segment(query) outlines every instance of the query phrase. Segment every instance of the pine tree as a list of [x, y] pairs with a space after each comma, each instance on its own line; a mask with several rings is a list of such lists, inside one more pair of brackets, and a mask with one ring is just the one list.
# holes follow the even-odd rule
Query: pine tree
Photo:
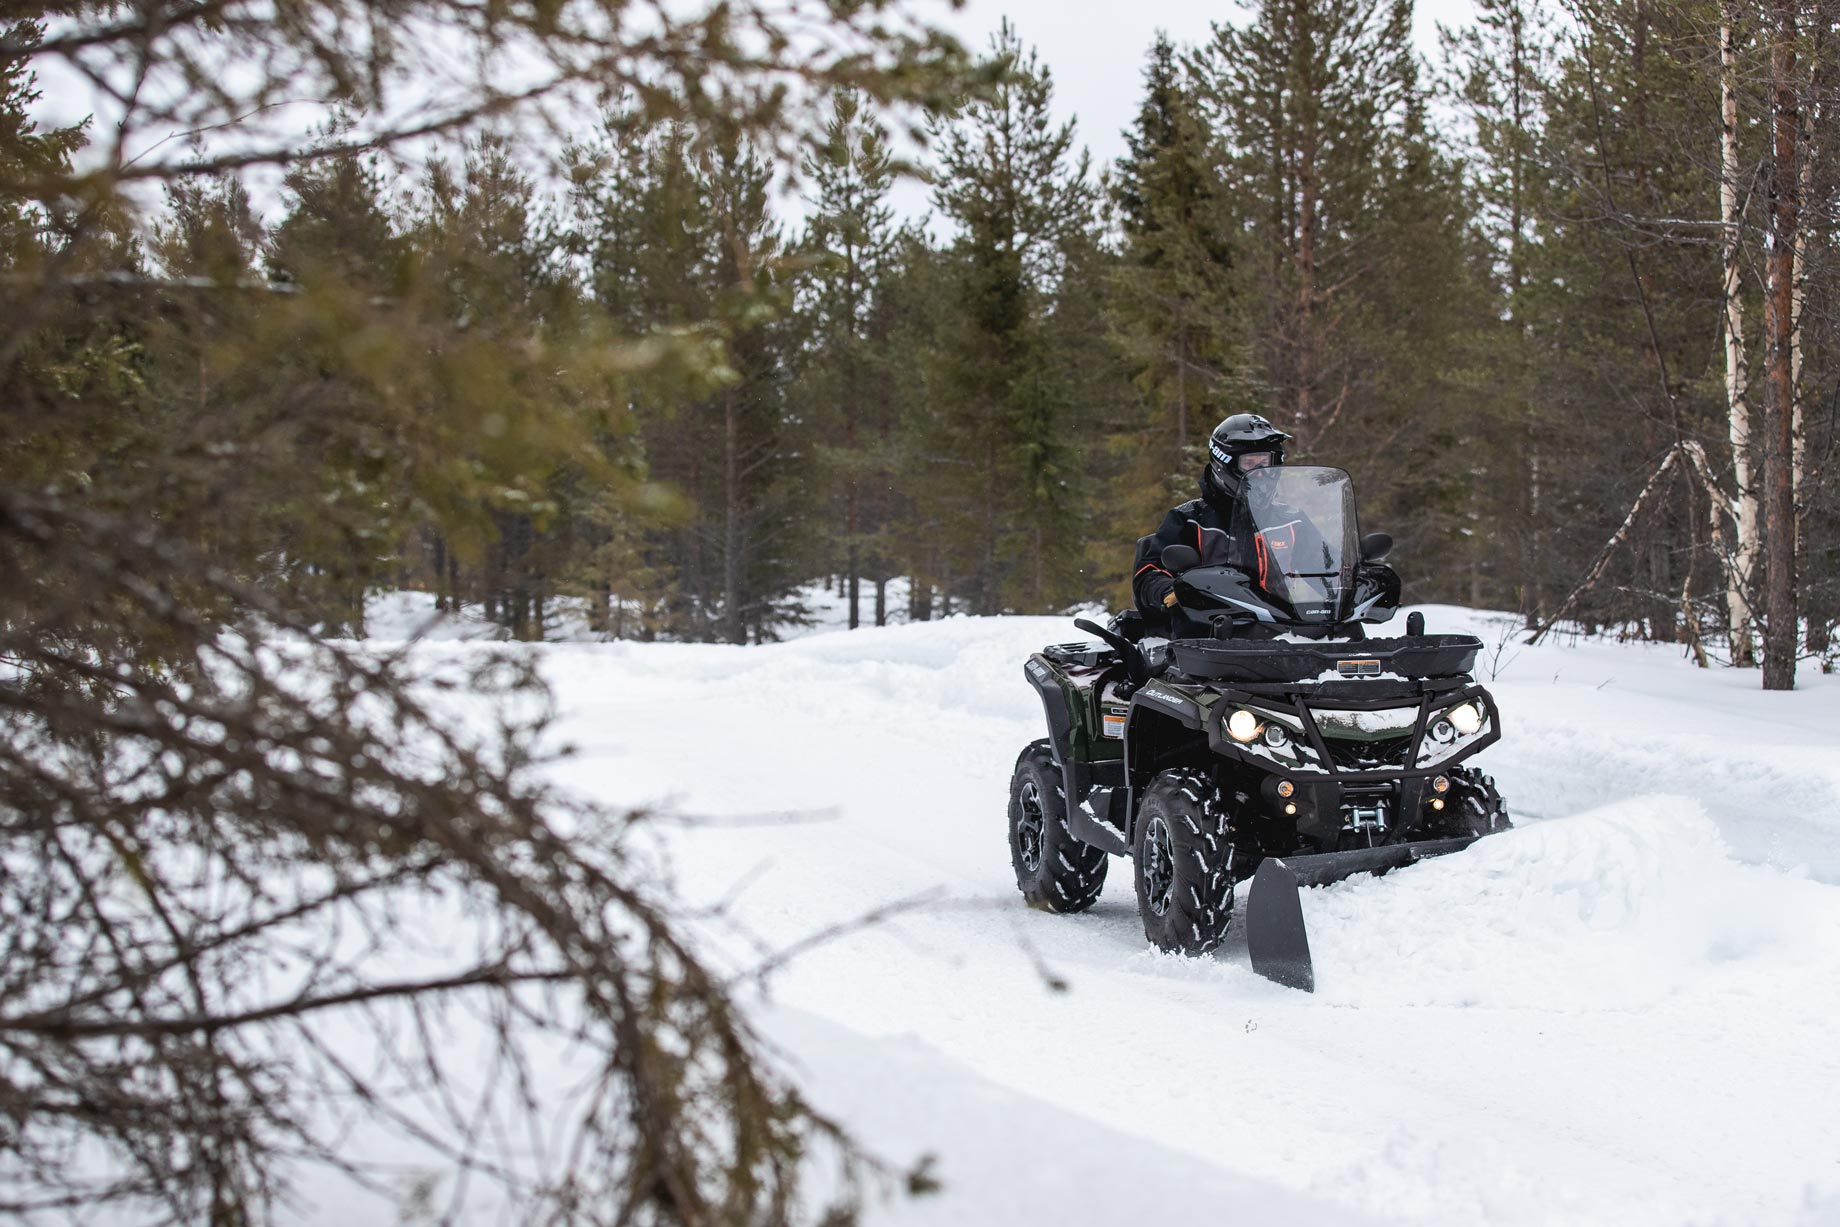
[[888, 313], [882, 297], [893, 253], [894, 217], [888, 198], [896, 168], [885, 131], [865, 114], [861, 97], [847, 92], [836, 97], [824, 144], [805, 160], [814, 210], [806, 243], [823, 261], [809, 285], [808, 304], [816, 356], [801, 399], [810, 411], [824, 411], [829, 444], [821, 450], [840, 488], [843, 564], [847, 589], [848, 626], [854, 630], [861, 622], [861, 580], [865, 562], [877, 583], [876, 625], [886, 622], [886, 542], [891, 434], [893, 410], [886, 352]]
[[1499, 310], [1481, 312], [1474, 324], [1473, 390], [1480, 409], [1465, 440], [1475, 471], [1468, 514], [1473, 531], [1464, 551], [1471, 578], [1466, 598], [1473, 604], [1515, 605], [1536, 626], [1546, 613], [1548, 598], [1543, 578], [1548, 550], [1543, 530], [1542, 477], [1551, 443], [1540, 426], [1525, 295], [1536, 212], [1544, 201], [1538, 160], [1543, 136], [1543, 107], [1556, 52], [1546, 13], [1537, 0], [1478, 0], [1474, 25], [1455, 31], [1440, 27], [1447, 93], [1465, 119], [1474, 156], [1466, 161], [1465, 183], [1473, 198], [1486, 275], [1500, 298]]
[[[87, 143], [86, 123], [45, 130], [39, 127], [31, 112], [43, 96], [26, 56], [0, 56], [0, 259], [9, 269], [35, 263], [57, 240], [47, 232], [50, 219], [43, 205], [10, 189], [15, 185], [56, 180], [71, 173], [73, 156]], [[0, 23], [0, 39], [10, 45], [31, 46], [44, 36], [44, 22], [34, 20]]]
[[759, 153], [735, 138], [719, 137], [700, 146], [698, 160], [710, 203], [717, 318], [724, 324], [732, 377], [702, 409], [721, 430], [711, 457], [714, 494], [702, 500], [706, 516], [718, 509], [720, 561], [719, 634], [730, 643], [761, 642], [782, 622], [798, 614], [793, 595], [809, 574], [806, 543], [821, 506], [808, 440], [787, 404], [793, 359], [799, 348], [798, 323], [791, 310], [795, 286], [783, 234], [771, 211], [772, 168]]
[[[1722, 262], [1719, 243], [1719, 52], [1716, 10], [1607, 0], [1580, 12], [1579, 35], [1557, 65], [1544, 99], [1536, 241], [1525, 246], [1529, 268], [1516, 307], [1529, 335], [1534, 426], [1542, 435], [1539, 507], [1534, 529], [1549, 543], [1537, 581], [1550, 594], [1573, 592], [1600, 544], [1624, 534], [1601, 582], [1567, 600], [1587, 623], [1616, 623], [1646, 637], [1698, 642], [1701, 618], [1694, 598], [1716, 599], [1723, 624], [1725, 576], [1710, 556], [1708, 495], [1720, 498], [1680, 457], [1725, 452], [1730, 431], [1723, 347]], [[1588, 434], [1598, 445], [1581, 449], [1575, 440]], [[1592, 543], [1564, 548], [1561, 539]], [[1625, 524], [1638, 503], [1643, 515]], [[1562, 602], [1550, 600], [1548, 621]]]
[[875, 329], [885, 340], [879, 347], [892, 409], [887, 455], [888, 532], [881, 547], [891, 572], [909, 577], [907, 620], [924, 621], [934, 616], [937, 600], [952, 601], [955, 569], [945, 541], [945, 515], [952, 509], [937, 492], [944, 468], [960, 460], [940, 424], [947, 374], [941, 343], [959, 306], [953, 256], [937, 247], [918, 223], [909, 223], [895, 235], [888, 272], [881, 280]]
[[1244, 324], [1237, 318], [1232, 237], [1235, 227], [1212, 137], [1197, 111], [1194, 90], [1168, 37], [1159, 33], [1144, 72], [1145, 96], [1135, 125], [1126, 132], [1128, 153], [1120, 162], [1112, 186], [1124, 238], [1110, 322], [1113, 337], [1132, 368], [1142, 407], [1113, 445], [1125, 453], [1124, 476], [1114, 503], [1113, 532], [1121, 538], [1141, 534], [1171, 500], [1190, 497], [1207, 432], [1226, 412], [1239, 361], [1238, 347]]
[[[561, 487], [580, 484], [576, 476], [537, 459], [552, 441], [544, 436], [542, 408], [532, 402], [553, 394], [547, 381], [524, 385], [506, 379], [494, 360], [501, 348], [543, 342], [564, 345], [575, 321], [571, 307], [573, 288], [551, 265], [538, 218], [534, 184], [513, 163], [503, 139], [487, 135], [469, 143], [458, 171], [439, 161], [430, 169], [411, 240], [418, 262], [418, 278], [436, 298], [435, 310], [466, 338], [451, 347], [452, 359], [474, 373], [469, 398], [489, 386], [503, 422], [491, 446], [508, 454], [501, 468], [524, 475], [508, 487], [488, 492], [483, 505], [442, 508], [430, 542], [435, 571], [452, 573], [460, 559], [485, 563], [482, 595], [489, 614], [516, 639], [542, 639], [554, 576], [563, 565], [562, 552], [550, 535], [569, 524]], [[439, 388], [427, 412], [441, 420], [459, 411], [457, 399]], [[591, 399], [565, 411], [586, 415], [594, 411]]]
[[1386, 251], [1372, 239], [1383, 191], [1401, 168], [1404, 151], [1394, 138], [1406, 121], [1417, 94], [1408, 0], [1260, 0], [1246, 27], [1216, 24], [1211, 42], [1191, 59], [1211, 119], [1227, 144], [1248, 236], [1248, 268], [1265, 321], [1259, 329], [1257, 352], [1270, 393], [1274, 420], [1292, 430], [1299, 455], [1315, 455], [1332, 432], [1360, 414], [1367, 359], [1337, 336], [1375, 290]]
[[973, 101], [957, 120], [934, 130], [941, 149], [935, 204], [958, 229], [952, 263], [957, 310], [941, 339], [940, 411], [935, 426], [933, 504], [944, 529], [949, 564], [978, 613], [995, 613], [1013, 604], [1042, 610], [1079, 595], [1089, 496], [1077, 488], [1079, 461], [1095, 432], [1084, 407], [1055, 380], [1046, 325], [1075, 251], [1088, 242], [1096, 222], [1097, 198], [1085, 153], [1074, 154], [1074, 125], [1053, 123], [1051, 76], [1006, 20], [993, 42], [992, 58], [1009, 66], [989, 97]]
[[1768, 175], [1768, 240], [1765, 264], [1765, 359], [1762, 372], [1762, 527], [1765, 543], [1763, 687], [1767, 690], [1793, 690], [1800, 643], [1796, 556], [1798, 528], [1795, 494], [1796, 418], [1795, 255], [1800, 242], [1802, 133], [1799, 110], [1802, 100], [1796, 61], [1801, 5], [1795, 0], [1774, 0], [1763, 31], [1770, 50], [1770, 157]]
[[777, 627], [801, 615], [794, 596], [816, 551], [809, 525], [824, 511], [807, 422], [791, 409], [788, 393], [801, 343], [793, 302], [795, 265], [771, 209], [772, 167], [734, 135], [694, 133], [679, 125], [648, 130], [615, 118], [596, 147], [576, 152], [573, 247], [585, 255], [596, 300], [617, 319], [650, 319], [655, 354], [632, 390], [644, 475], [681, 502], [683, 513], [634, 533], [607, 529], [626, 555], [637, 545], [639, 565], [623, 571], [620, 582], [640, 589], [613, 597], [641, 596], [637, 633], [744, 642], [772, 637]]
[[[1416, 550], [1447, 559], [1466, 533], [1467, 491], [1481, 480], [1464, 453], [1479, 404], [1451, 373], [1461, 369], [1463, 331], [1492, 309], [1468, 236], [1469, 206], [1456, 169], [1430, 131], [1410, 40], [1410, 4], [1391, 0], [1262, 0], [1247, 27], [1216, 25], [1212, 40], [1189, 59], [1206, 116], [1225, 147], [1229, 199], [1244, 224], [1236, 272], [1251, 375], [1242, 408], [1261, 410], [1293, 434], [1292, 458], [1347, 467], [1361, 484], [1364, 513], [1397, 536], [1402, 560]], [[1456, 595], [1456, 576], [1447, 568], [1425, 568], [1432, 595]]]

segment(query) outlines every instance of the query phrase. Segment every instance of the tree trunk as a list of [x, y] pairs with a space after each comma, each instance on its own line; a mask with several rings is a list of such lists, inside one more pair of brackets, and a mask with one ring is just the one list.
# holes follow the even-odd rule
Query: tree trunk
[[739, 645], [746, 642], [745, 627], [742, 615], [742, 572], [741, 568], [742, 542], [739, 459], [739, 415], [735, 392], [724, 394], [724, 465], [725, 505], [723, 558], [724, 628], [728, 641]]
[[[1807, 515], [1807, 436], [1804, 423], [1803, 332], [1808, 236], [1813, 227], [1805, 216], [1798, 229], [1794, 252], [1792, 351], [1791, 365], [1795, 399], [1793, 417], [1793, 480], [1798, 528], [1798, 554], [1802, 547], [1801, 519]], [[1813, 29], [1809, 71], [1803, 82], [1808, 88], [1800, 119], [1801, 143], [1799, 175], [1800, 200], [1805, 213], [1812, 211], [1816, 141], [1821, 125], [1816, 102], [1822, 97], [1828, 23], [1817, 19]], [[1810, 610], [1805, 647], [1813, 654], [1824, 657], [1831, 643], [1827, 618], [1816, 616]]]
[[[1520, 594], [1529, 625], [1538, 625], [1545, 612], [1546, 596], [1542, 576], [1543, 562], [1541, 457], [1532, 409], [1523, 395], [1526, 377], [1523, 358], [1527, 332], [1518, 301], [1527, 277], [1524, 232], [1526, 224], [1526, 145], [1517, 140], [1510, 163], [1509, 276], [1510, 303], [1509, 320], [1514, 331], [1515, 385], [1523, 423], [1522, 434], [1525, 464], [1527, 531], [1525, 538], [1523, 576], [1527, 588]], [[1509, 12], [1511, 48], [1510, 79], [1510, 117], [1515, 133], [1527, 133], [1526, 81], [1529, 76], [1522, 5], [1515, 4]]]
[[845, 245], [848, 254], [845, 299], [847, 329], [844, 339], [844, 411], [846, 463], [846, 513], [845, 517], [847, 581], [848, 629], [853, 630], [860, 626], [861, 565], [859, 535], [860, 481], [860, 457], [858, 435], [859, 380], [856, 359], [859, 307], [856, 277], [861, 259], [853, 241]]
[[1753, 629], [1755, 620], [1750, 595], [1757, 576], [1759, 545], [1759, 507], [1751, 459], [1751, 413], [1741, 285], [1742, 222], [1739, 187], [1738, 120], [1736, 85], [1736, 33], [1733, 22], [1741, 0], [1722, 0], [1724, 21], [1721, 27], [1721, 216], [1723, 224], [1725, 371], [1729, 433], [1736, 491], [1736, 553], [1727, 563], [1727, 614], [1731, 630], [1731, 661], [1734, 666], [1750, 667], [1756, 663]]
[[1180, 473], [1187, 467], [1189, 412], [1187, 382], [1190, 342], [1186, 329], [1185, 311], [1186, 301], [1178, 305], [1177, 343], [1176, 347], [1177, 377], [1175, 451], [1171, 472]]
[[433, 569], [435, 577], [436, 599], [436, 611], [445, 612], [449, 608], [445, 586], [446, 564], [446, 552], [444, 536], [437, 531], [432, 536]]
[[[974, 590], [978, 593], [978, 605], [973, 612], [984, 615], [993, 615], [999, 612], [1000, 579], [998, 575], [997, 542], [998, 534], [996, 526], [1001, 522], [999, 511], [999, 478], [997, 449], [993, 446], [986, 449], [985, 466], [984, 517], [982, 573]], [[950, 600], [948, 595], [948, 614]]]
[[[1299, 452], [1308, 455], [1321, 443], [1314, 420], [1317, 409], [1313, 393], [1319, 365], [1315, 332], [1318, 215], [1320, 184], [1317, 165], [1318, 145], [1314, 109], [1319, 103], [1313, 96], [1299, 97], [1301, 134], [1298, 155], [1299, 209], [1296, 258], [1298, 281], [1296, 304], [1296, 414]], [[1301, 58], [1308, 64], [1311, 51], [1306, 33]]]
[[1769, 184], [1770, 240], [1766, 256], [1766, 356], [1763, 465], [1764, 469], [1763, 514], [1767, 547], [1763, 686], [1770, 691], [1794, 688], [1798, 632], [1796, 576], [1796, 523], [1794, 499], [1794, 256], [1799, 231], [1799, 155], [1800, 133], [1796, 62], [1797, 0], [1774, 0], [1771, 36], [1772, 155]]
[[[1791, 347], [1791, 375], [1794, 394], [1793, 421], [1793, 480], [1798, 517], [1807, 511], [1802, 501], [1806, 467], [1806, 438], [1803, 419], [1803, 311], [1805, 298], [1807, 243], [1811, 227], [1805, 221], [1797, 227], [1793, 253]], [[1798, 127], [1800, 142], [1798, 149], [1798, 204], [1805, 211], [1813, 195], [1814, 150], [1818, 119], [1815, 102], [1820, 95], [1819, 67], [1824, 50], [1825, 23], [1817, 20], [1811, 33], [1814, 40], [1809, 71], [1800, 84], [1808, 88], [1801, 104]]]

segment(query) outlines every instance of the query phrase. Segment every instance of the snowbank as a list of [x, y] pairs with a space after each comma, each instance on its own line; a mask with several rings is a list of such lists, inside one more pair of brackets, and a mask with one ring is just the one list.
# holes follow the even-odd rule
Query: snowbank
[[[1479, 760], [1499, 780], [1522, 825], [1461, 855], [1305, 894], [1320, 991], [1305, 997], [1252, 976], [1239, 939], [1206, 961], [1165, 957], [1144, 946], [1124, 860], [1091, 914], [1060, 918], [1026, 911], [1015, 894], [1004, 843], [1004, 787], [1016, 754], [1042, 723], [1020, 665], [1041, 644], [1082, 638], [1064, 618], [963, 619], [811, 636], [763, 648], [623, 643], [530, 647], [549, 673], [577, 755], [560, 769], [567, 784], [616, 805], [670, 805], [712, 820], [667, 833], [664, 849], [687, 896], [729, 905], [705, 942], [734, 967], [899, 900], [895, 916], [821, 944], [772, 978], [762, 1017], [817, 1097], [892, 1158], [938, 1155], [941, 1196], [877, 1209], [871, 1222], [1114, 1223], [1166, 1208], [1249, 1222], [1831, 1224], [1840, 1205], [1840, 743], [1840, 684], [1815, 675], [1794, 695], [1762, 695], [1754, 673], [1696, 670], [1672, 648], [1590, 641], [1525, 648], [1492, 616], [1432, 607], [1432, 630], [1472, 629], [1493, 646], [1482, 668], [1504, 711], [1505, 739]], [[433, 655], [481, 650], [450, 640], [417, 648]]]

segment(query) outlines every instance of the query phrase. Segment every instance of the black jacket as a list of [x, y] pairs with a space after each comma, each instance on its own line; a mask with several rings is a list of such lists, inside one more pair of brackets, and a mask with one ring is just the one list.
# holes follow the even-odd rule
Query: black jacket
[[[1167, 627], [1169, 611], [1162, 602], [1174, 587], [1174, 578], [1161, 566], [1160, 557], [1164, 546], [1183, 543], [1196, 549], [1202, 566], [1229, 565], [1251, 574], [1256, 572], [1255, 546], [1251, 540], [1243, 540], [1234, 533], [1234, 502], [1213, 483], [1210, 473], [1204, 470], [1202, 480], [1203, 496], [1172, 509], [1154, 534], [1139, 539], [1133, 576], [1133, 591], [1136, 603], [1153, 627]], [[1241, 536], [1247, 531], [1248, 523], [1243, 518], [1238, 526]]]

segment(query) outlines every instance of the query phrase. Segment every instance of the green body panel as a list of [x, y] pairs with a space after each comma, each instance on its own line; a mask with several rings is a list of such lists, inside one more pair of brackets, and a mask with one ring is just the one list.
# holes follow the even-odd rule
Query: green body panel
[[1101, 696], [1106, 684], [1122, 674], [1116, 666], [1101, 667], [1063, 666], [1037, 653], [1036, 658], [1049, 670], [1066, 699], [1071, 716], [1071, 753], [1075, 760], [1085, 762], [1112, 761], [1123, 758], [1123, 737], [1109, 738], [1104, 735], [1104, 708], [1112, 710], [1121, 721], [1129, 707], [1124, 702], [1102, 703]]

